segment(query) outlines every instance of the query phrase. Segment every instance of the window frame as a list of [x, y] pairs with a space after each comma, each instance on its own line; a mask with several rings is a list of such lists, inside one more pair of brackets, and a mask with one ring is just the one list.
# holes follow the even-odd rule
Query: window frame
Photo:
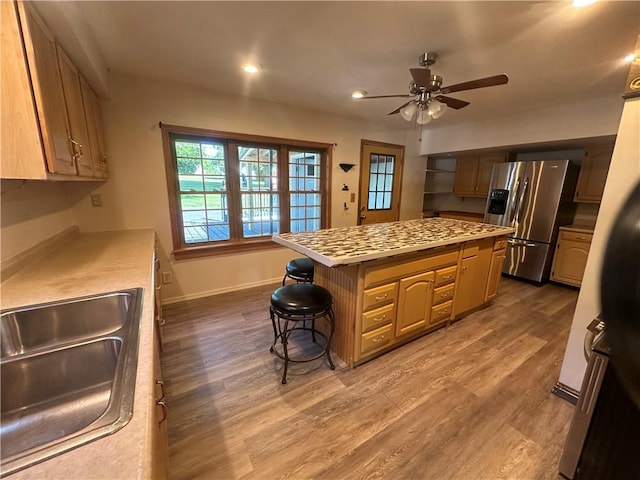
[[239, 178], [239, 161], [237, 157], [237, 145], [250, 143], [252, 147], [278, 149], [278, 189], [275, 193], [279, 195], [280, 211], [279, 229], [281, 234], [290, 230], [289, 155], [290, 150], [308, 149], [320, 154], [320, 193], [322, 201], [320, 228], [330, 228], [331, 192], [330, 188], [333, 144], [204, 129], [164, 124], [160, 123], [164, 156], [173, 248], [172, 252], [176, 259], [182, 259], [276, 248], [282, 247], [271, 240], [271, 236], [255, 238], [242, 238], [242, 224], [232, 204], [239, 204], [241, 191], [240, 186], [234, 181], [229, 182], [226, 193], [229, 197], [229, 217], [236, 219], [229, 224], [231, 239], [214, 242], [186, 243], [184, 236], [180, 203], [180, 190], [176, 159], [174, 153], [173, 138], [183, 136], [194, 140], [219, 142], [224, 145], [226, 158], [227, 176], [232, 175], [233, 179]]

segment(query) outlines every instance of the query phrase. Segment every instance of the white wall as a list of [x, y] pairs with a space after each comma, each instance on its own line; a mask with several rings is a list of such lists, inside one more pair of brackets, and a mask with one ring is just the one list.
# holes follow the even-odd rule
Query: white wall
[[615, 95], [606, 97], [596, 98], [584, 102], [569, 104], [523, 113], [517, 116], [490, 118], [480, 124], [463, 124], [449, 127], [433, 128], [431, 123], [424, 131], [421, 154], [430, 154], [505, 146], [612, 135], [617, 132], [623, 105], [622, 96]]
[[560, 375], [559, 382], [575, 390], [580, 390], [586, 364], [583, 353], [583, 343], [586, 327], [601, 312], [600, 289], [600, 275], [603, 257], [612, 227], [619, 210], [633, 188], [640, 180], [640, 97], [625, 102], [614, 150], [590, 250], [576, 308]]
[[7, 180], [2, 180], [1, 185], [2, 193], [0, 222], [1, 234], [1, 259], [6, 260], [67, 229], [75, 224], [71, 208], [72, 204], [68, 196], [64, 183], [58, 182]]
[[[201, 296], [258, 284], [281, 278], [285, 262], [298, 255], [288, 249], [280, 248], [272, 250], [168, 262], [172, 246], [167, 188], [159, 122], [201, 128], [304, 140], [336, 144], [333, 152], [331, 226], [355, 225], [357, 212], [354, 204], [346, 211], [342, 208], [345, 200], [341, 185], [348, 184], [352, 192], [357, 192], [359, 168], [346, 173], [339, 168], [338, 163], [359, 163], [361, 138], [404, 144], [405, 132], [392, 132], [354, 119], [319, 113], [273, 103], [252, 101], [237, 97], [222, 95], [198, 88], [113, 73], [109, 79], [111, 99], [102, 103], [111, 179], [95, 191], [102, 196], [103, 208], [93, 208], [85, 195], [77, 194], [78, 186], [69, 185], [70, 195], [77, 201], [72, 212], [82, 232], [119, 229], [154, 228], [161, 243], [163, 270], [173, 270], [174, 282], [163, 289], [164, 299], [170, 301]], [[416, 199], [404, 200], [420, 191], [415, 172], [423, 169], [415, 146], [409, 144], [406, 165], [402, 212], [403, 218], [417, 218], [421, 208], [421, 195]]]

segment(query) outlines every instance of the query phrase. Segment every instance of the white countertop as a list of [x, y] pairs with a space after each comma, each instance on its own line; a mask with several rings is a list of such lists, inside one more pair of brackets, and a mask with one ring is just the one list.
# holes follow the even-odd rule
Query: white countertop
[[515, 232], [513, 228], [480, 223], [442, 218], [426, 218], [414, 220], [336, 228], [296, 233], [284, 233], [272, 236], [273, 241], [303, 254], [320, 263], [329, 267], [351, 264], [419, 251], [461, 242], [509, 234]]
[[132, 231], [79, 234], [66, 245], [14, 274], [1, 284], [1, 305], [3, 309], [138, 287], [144, 287], [142, 316], [140, 322], [139, 344], [133, 415], [129, 423], [114, 434], [86, 444], [6, 477], [11, 480], [36, 479], [144, 479], [151, 478], [155, 403], [153, 395], [154, 377], [153, 367], [154, 285], [153, 255], [155, 238], [154, 230], [132, 230]]

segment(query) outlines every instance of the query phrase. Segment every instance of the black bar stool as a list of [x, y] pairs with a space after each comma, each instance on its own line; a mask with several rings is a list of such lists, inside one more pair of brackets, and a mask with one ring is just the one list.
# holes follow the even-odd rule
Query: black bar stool
[[287, 263], [284, 276], [282, 282], [283, 287], [287, 278], [287, 277], [292, 279], [299, 283], [313, 283], [314, 279], [314, 267], [313, 262], [310, 258], [304, 257], [291, 260]]
[[[307, 283], [298, 283], [280, 287], [274, 291], [271, 297], [270, 315], [274, 332], [274, 342], [269, 350], [284, 360], [284, 370], [281, 384], [286, 384], [287, 371], [289, 362], [307, 362], [326, 356], [331, 370], [335, 369], [330, 354], [331, 341], [335, 331], [335, 317], [332, 307], [332, 296], [329, 291], [322, 287]], [[316, 343], [316, 336], [322, 337], [326, 343], [325, 347], [319, 353], [303, 358], [290, 358], [288, 342], [291, 334], [296, 330], [311, 331], [312, 342]], [[315, 320], [323, 318], [328, 322], [329, 330], [328, 336], [315, 328]], [[279, 339], [282, 346], [282, 353], [275, 347]], [[311, 321], [311, 326], [307, 327], [306, 321]]]

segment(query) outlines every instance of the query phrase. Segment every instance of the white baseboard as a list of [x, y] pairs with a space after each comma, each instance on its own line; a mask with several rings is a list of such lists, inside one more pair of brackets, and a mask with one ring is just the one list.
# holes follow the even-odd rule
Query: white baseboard
[[162, 304], [166, 305], [206, 297], [218, 295], [235, 291], [242, 290], [276, 283], [281, 284], [282, 278], [280, 277], [255, 282], [216, 289], [192, 294], [166, 298], [162, 298]]

